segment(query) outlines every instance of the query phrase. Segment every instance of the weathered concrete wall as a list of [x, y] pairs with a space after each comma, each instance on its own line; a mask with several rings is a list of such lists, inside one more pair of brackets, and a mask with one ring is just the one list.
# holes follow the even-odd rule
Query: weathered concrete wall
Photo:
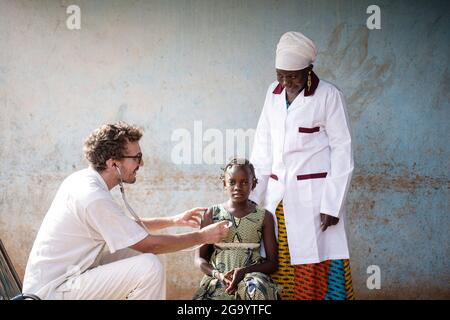
[[[381, 30], [368, 30], [366, 9], [373, 1], [58, 1], [0, 1], [0, 6], [0, 220], [0, 234], [21, 276], [39, 226], [61, 181], [72, 172], [85, 166], [81, 150], [82, 141], [92, 129], [105, 122], [123, 120], [142, 126], [146, 132], [141, 144], [146, 165], [140, 171], [138, 183], [127, 188], [132, 206], [143, 216], [171, 215], [194, 206], [206, 206], [224, 200], [219, 182], [220, 164], [174, 164], [170, 154], [176, 144], [170, 137], [174, 131], [184, 128], [193, 133], [195, 121], [202, 121], [203, 130], [215, 128], [224, 134], [226, 129], [255, 128], [267, 86], [274, 80], [274, 49], [280, 35], [287, 30], [299, 30], [313, 38], [320, 50], [315, 67], [319, 76], [336, 84], [346, 95], [354, 134], [356, 170], [349, 196], [348, 232], [355, 291], [358, 298], [450, 298], [449, 227], [449, 91], [449, 6], [446, 1], [375, 1], [381, 8]], [[193, 252], [165, 255], [169, 298], [190, 298], [202, 274], [193, 267]], [[75, 3], [81, 7], [81, 30], [67, 30], [66, 7]], [[381, 268], [381, 290], [370, 290], [366, 287], [367, 269], [372, 264]]]

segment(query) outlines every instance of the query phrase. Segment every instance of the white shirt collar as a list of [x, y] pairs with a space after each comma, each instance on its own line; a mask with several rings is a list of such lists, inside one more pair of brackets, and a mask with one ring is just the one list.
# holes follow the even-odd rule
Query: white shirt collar
[[107, 192], [109, 189], [105, 181], [102, 176], [101, 176], [97, 170], [96, 170], [91, 166], [89, 166], [88, 169], [91, 172], [96, 176], [97, 180], [99, 180], [101, 184]]

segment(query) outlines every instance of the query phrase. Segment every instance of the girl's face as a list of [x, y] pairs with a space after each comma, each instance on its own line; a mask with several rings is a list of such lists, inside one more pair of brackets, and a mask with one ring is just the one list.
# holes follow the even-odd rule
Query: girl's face
[[242, 166], [233, 166], [227, 170], [225, 174], [224, 187], [226, 193], [233, 202], [241, 203], [247, 201], [250, 193], [254, 187], [253, 177], [251, 173], [249, 168]]

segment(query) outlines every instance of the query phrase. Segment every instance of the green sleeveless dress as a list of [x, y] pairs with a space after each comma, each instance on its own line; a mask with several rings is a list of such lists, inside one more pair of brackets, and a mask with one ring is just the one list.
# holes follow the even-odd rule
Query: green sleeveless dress
[[[235, 217], [231, 214], [221, 205], [216, 205], [211, 208], [213, 223], [225, 220], [232, 222], [232, 226], [226, 239], [221, 243], [216, 243], [210, 259], [210, 264], [216, 269], [223, 273], [225, 273], [235, 268], [261, 263], [263, 259], [260, 255], [260, 248], [262, 237], [262, 232], [265, 210], [259, 208], [240, 219]], [[225, 292], [226, 286], [217, 279], [207, 275], [203, 277], [200, 283], [200, 287], [195, 294], [193, 299], [198, 300], [274, 300], [278, 299], [278, 287], [267, 274], [257, 272], [253, 272], [245, 275], [244, 279], [239, 283], [236, 291], [232, 296]]]

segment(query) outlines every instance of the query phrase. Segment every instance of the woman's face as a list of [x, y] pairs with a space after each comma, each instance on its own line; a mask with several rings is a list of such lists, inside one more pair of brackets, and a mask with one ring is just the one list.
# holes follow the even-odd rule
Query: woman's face
[[309, 71], [309, 67], [301, 70], [293, 71], [289, 71], [278, 69], [276, 68], [277, 80], [286, 90], [288, 94], [298, 94], [304, 86], [306, 82], [307, 76], [307, 72]]

